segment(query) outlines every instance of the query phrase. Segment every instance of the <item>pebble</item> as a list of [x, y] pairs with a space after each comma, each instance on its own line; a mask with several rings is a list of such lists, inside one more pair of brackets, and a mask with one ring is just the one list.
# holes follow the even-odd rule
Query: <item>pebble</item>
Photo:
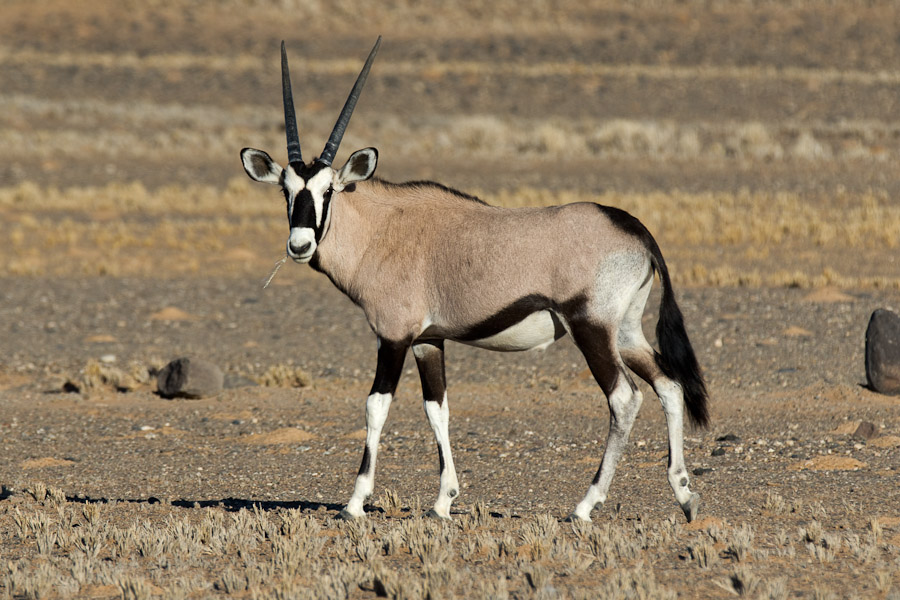
[[868, 440], [877, 437], [881, 428], [877, 425], [863, 420], [852, 435], [853, 438]]

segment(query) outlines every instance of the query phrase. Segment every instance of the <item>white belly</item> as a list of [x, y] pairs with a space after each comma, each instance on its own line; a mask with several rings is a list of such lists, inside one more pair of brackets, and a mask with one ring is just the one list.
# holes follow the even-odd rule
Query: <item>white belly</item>
[[481, 348], [498, 351], [521, 351], [533, 349], [544, 349], [558, 339], [558, 330], [550, 311], [545, 310], [533, 313], [518, 323], [498, 333], [486, 338], [462, 341], [462, 343]]

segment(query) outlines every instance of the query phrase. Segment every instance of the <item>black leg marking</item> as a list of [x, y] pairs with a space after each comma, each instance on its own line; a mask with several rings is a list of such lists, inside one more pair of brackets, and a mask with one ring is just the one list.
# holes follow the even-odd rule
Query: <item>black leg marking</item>
[[408, 345], [403, 343], [393, 342], [380, 338], [380, 345], [378, 350], [377, 359], [376, 375], [370, 393], [394, 394], [401, 375]]
[[444, 474], [443, 473], [445, 469], [445, 462], [442, 448], [438, 445], [439, 470], [440, 474]]
[[364, 452], [358, 474], [361, 475], [368, 473], [370, 466], [370, 452], [367, 444], [364, 448]]
[[414, 347], [414, 355], [416, 360], [423, 392], [424, 401], [434, 401], [442, 406], [444, 394], [446, 390], [446, 379], [444, 357], [444, 340], [417, 342]]

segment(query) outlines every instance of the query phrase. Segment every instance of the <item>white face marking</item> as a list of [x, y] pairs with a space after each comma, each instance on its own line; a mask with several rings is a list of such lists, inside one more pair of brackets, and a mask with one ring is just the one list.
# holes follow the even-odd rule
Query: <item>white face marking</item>
[[289, 164], [284, 170], [284, 186], [290, 191], [292, 196], [295, 195], [305, 188], [305, 181], [299, 176]]
[[550, 311], [545, 310], [533, 313], [518, 323], [492, 336], [478, 340], [464, 341], [463, 343], [481, 348], [498, 351], [519, 351], [535, 349], [544, 349], [556, 340], [556, 327]]
[[[299, 227], [291, 229], [290, 236], [287, 245], [287, 253], [295, 262], [304, 263], [308, 262], [312, 257], [316, 250], [317, 246], [315, 239], [315, 231], [311, 228], [304, 228]], [[293, 249], [300, 249], [308, 244], [308, 248], [301, 253], [296, 253]]]
[[331, 184], [333, 176], [333, 170], [329, 168], [325, 168], [320, 171], [307, 182], [307, 187], [310, 191], [313, 198], [316, 220], [316, 226], [321, 228], [323, 217], [324, 196]]

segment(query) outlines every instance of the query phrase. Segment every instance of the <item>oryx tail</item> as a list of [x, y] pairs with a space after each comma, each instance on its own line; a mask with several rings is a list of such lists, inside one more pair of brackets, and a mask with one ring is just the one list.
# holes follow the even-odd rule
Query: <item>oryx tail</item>
[[695, 425], [703, 427], [708, 425], [709, 417], [707, 404], [708, 394], [697, 359], [687, 334], [682, 313], [676, 301], [667, 267], [660, 250], [654, 239], [648, 235], [646, 239], [652, 258], [652, 263], [659, 275], [662, 286], [662, 295], [656, 332], [660, 352], [655, 354], [656, 363], [666, 375], [681, 385], [685, 402], [691, 422]]

